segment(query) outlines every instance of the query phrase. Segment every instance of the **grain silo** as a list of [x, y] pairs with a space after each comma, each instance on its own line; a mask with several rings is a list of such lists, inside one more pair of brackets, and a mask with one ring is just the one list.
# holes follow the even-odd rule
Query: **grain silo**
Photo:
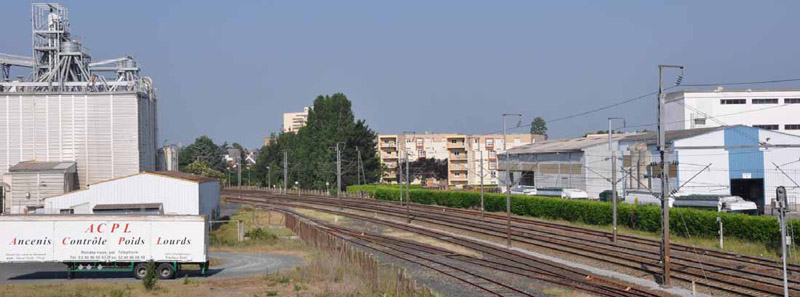
[[[157, 102], [152, 81], [149, 77], [140, 77], [137, 62], [131, 56], [95, 62], [80, 40], [70, 33], [68, 9], [57, 4], [32, 3], [32, 19], [33, 57], [0, 54], [0, 147], [0, 173], [5, 194], [13, 187], [8, 169], [22, 162], [75, 162], [79, 187], [115, 178], [155, 170], [157, 135]], [[12, 67], [30, 68], [33, 72], [26, 78], [10, 79]], [[0, 210], [10, 210], [5, 204]], [[25, 212], [31, 209], [14, 210]]]

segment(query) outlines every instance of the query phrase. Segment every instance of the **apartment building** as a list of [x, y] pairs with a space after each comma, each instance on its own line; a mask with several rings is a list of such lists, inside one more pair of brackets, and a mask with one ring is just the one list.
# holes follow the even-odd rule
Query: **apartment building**
[[304, 126], [307, 120], [310, 107], [304, 107], [302, 112], [286, 113], [283, 114], [283, 132], [287, 132], [296, 133], [300, 128]]
[[[434, 158], [440, 160], [448, 160], [448, 173], [447, 184], [452, 186], [477, 185], [481, 183], [481, 171], [484, 178], [484, 184], [498, 184], [497, 163], [497, 155], [503, 148], [503, 144], [507, 142], [507, 148], [533, 143], [538, 140], [544, 140], [544, 136], [527, 134], [507, 134], [505, 140], [502, 134], [495, 134], [473, 135], [446, 133], [425, 133], [419, 134], [380, 135], [378, 143], [381, 160], [387, 169], [384, 173], [383, 182], [388, 183], [396, 183], [398, 157], [404, 158], [408, 153], [409, 161], [413, 161], [422, 158]], [[418, 179], [412, 182], [419, 183]]]
[[796, 135], [800, 135], [800, 105], [800, 90], [724, 90], [721, 86], [716, 89], [709, 91], [680, 91], [667, 94], [665, 103], [666, 121], [666, 130], [683, 130], [699, 128], [707, 128], [723, 126], [745, 125], [768, 130], [777, 131]]

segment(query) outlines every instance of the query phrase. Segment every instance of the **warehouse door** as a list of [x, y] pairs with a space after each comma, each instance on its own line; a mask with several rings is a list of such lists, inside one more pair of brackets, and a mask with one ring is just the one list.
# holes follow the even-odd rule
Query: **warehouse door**
[[764, 179], [730, 179], [731, 191], [731, 195], [739, 196], [746, 200], [755, 202], [758, 208], [759, 214], [764, 214], [765, 201], [764, 192]]

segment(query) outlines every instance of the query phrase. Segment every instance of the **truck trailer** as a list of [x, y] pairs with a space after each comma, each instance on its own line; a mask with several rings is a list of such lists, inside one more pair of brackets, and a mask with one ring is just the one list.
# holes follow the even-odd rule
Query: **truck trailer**
[[180, 273], [182, 264], [198, 264], [204, 276], [208, 267], [208, 222], [205, 216], [187, 215], [66, 215], [12, 215], [0, 216], [0, 263], [41, 263], [45, 262], [62, 263], [67, 266], [68, 277], [72, 278], [75, 273], [114, 272], [131, 272], [135, 278], [145, 278], [150, 261], [155, 264], [158, 277], [162, 279], [173, 278]]

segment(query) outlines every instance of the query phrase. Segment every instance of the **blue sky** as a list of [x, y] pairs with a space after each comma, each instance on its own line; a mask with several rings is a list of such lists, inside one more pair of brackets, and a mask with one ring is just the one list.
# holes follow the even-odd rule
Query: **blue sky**
[[[396, 133], [404, 130], [467, 133], [495, 132], [502, 127], [501, 112], [522, 112], [527, 123], [535, 116], [553, 119], [650, 92], [657, 87], [657, 63], [683, 64], [687, 67], [684, 82], [721, 82], [800, 78], [800, 41], [797, 36], [800, 20], [792, 13], [800, 10], [800, 2], [746, 1], [548, 1], [63, 1], [71, 13], [72, 33], [80, 35], [96, 60], [132, 54], [141, 64], [144, 74], [153, 78], [158, 89], [161, 139], [185, 144], [204, 133], [217, 141], [240, 142], [249, 147], [259, 147], [264, 136], [280, 130], [282, 113], [300, 110], [320, 94], [344, 93], [352, 100], [356, 117], [365, 119], [378, 133]], [[549, 125], [551, 137], [579, 136], [604, 127], [608, 116], [626, 116], [629, 125], [655, 122], [655, 96], [616, 108]], [[8, 1], [0, 8], [0, 27], [3, 31], [0, 53], [30, 54], [29, 1]], [[797, 88], [797, 83], [759, 86], [763, 88]]]

